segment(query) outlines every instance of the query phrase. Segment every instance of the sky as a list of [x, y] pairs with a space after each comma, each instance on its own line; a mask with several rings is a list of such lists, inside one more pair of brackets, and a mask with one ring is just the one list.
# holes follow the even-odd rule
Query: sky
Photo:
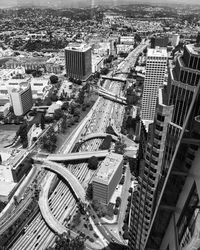
[[130, 3], [138, 2], [143, 3], [141, 2], [160, 3], [169, 3], [167, 2], [176, 3], [183, 3], [196, 4], [200, 4], [200, 0], [189, 0], [191, 1], [185, 0], [134, 0], [85, 0], [0, 0], [0, 8], [4, 8], [9, 7], [33, 5], [36, 6], [48, 6], [52, 7], [54, 6], [61, 7], [65, 6], [68, 7], [72, 7], [80, 4], [83, 5], [83, 4], [96, 5], [105, 3], [109, 2], [114, 4], [112, 5]]

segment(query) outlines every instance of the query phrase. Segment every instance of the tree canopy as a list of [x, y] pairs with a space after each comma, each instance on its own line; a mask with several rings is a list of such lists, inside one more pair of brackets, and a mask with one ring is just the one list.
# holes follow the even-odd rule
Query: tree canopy
[[50, 78], [51, 84], [56, 84], [58, 81], [58, 77], [56, 75], [52, 75]]
[[94, 170], [96, 170], [98, 166], [98, 161], [97, 157], [93, 156], [89, 158], [88, 163], [88, 168]]

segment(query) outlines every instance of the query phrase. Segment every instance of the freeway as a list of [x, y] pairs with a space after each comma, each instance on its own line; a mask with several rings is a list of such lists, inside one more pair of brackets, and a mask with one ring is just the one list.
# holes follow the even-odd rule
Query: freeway
[[[124, 106], [106, 99], [99, 97], [95, 107], [91, 114], [91, 116], [83, 126], [80, 122], [80, 130], [76, 131], [74, 136], [71, 134], [70, 141], [66, 142], [62, 149], [61, 148], [62, 153], [67, 153], [71, 151], [76, 141], [80, 139], [83, 135], [87, 135], [91, 133], [101, 132], [105, 132], [107, 127], [110, 123], [110, 118], [113, 118], [119, 129], [121, 127], [124, 110]], [[47, 226], [42, 218], [41, 213], [39, 213], [27, 228], [25, 234], [20, 236], [11, 249], [30, 250], [34, 249], [36, 250], [45, 249], [45, 247], [52, 246], [54, 245], [55, 236]], [[65, 225], [64, 216], [69, 207], [75, 207], [75, 200], [68, 187], [60, 180], [49, 198], [49, 206], [55, 218]], [[95, 173], [88, 169], [86, 163], [80, 163], [74, 165], [70, 164], [67, 166], [85, 187], [90, 179], [90, 177]], [[136, 52], [131, 52], [131, 57], [127, 56], [128, 60], [124, 60], [123, 64], [119, 65], [124, 71], [128, 70], [130, 66], [134, 65], [138, 55], [147, 45], [142, 44], [138, 50], [137, 47], [135, 51]], [[104, 87], [109, 91], [112, 91], [115, 95], [119, 95], [121, 92], [122, 84], [118, 82], [105, 81]], [[85, 142], [81, 147], [82, 151], [98, 150], [101, 140], [99, 139], [95, 139]], [[134, 57], [134, 53], [138, 54]], [[55, 182], [55, 174], [53, 179]], [[71, 213], [73, 214], [73, 208]]]

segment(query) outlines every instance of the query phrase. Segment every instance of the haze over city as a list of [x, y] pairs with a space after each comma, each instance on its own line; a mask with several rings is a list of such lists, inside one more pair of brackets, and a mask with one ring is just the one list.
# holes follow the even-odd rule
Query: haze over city
[[89, 6], [93, 6], [101, 4], [102, 5], [107, 4], [112, 5], [116, 5], [140, 3], [165, 4], [171, 4], [169, 3], [176, 4], [200, 4], [199, 0], [192, 0], [188, 2], [187, 0], [165, 0], [167, 1], [161, 0], [146, 0], [148, 1], [143, 0], [139, 1], [129, 0], [122, 0], [124, 1], [118, 0], [66, 0], [56, 0], [58, 1], [50, 0], [1, 0], [0, 3], [0, 8], [12, 7], [23, 6], [39, 6], [60, 7], [70, 7]]

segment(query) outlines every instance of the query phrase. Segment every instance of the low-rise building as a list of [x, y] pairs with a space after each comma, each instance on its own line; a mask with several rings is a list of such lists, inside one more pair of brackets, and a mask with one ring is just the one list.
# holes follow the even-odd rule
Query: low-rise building
[[104, 160], [98, 170], [92, 182], [93, 190], [93, 199], [96, 199], [105, 204], [108, 204], [116, 187], [119, 182], [121, 178], [122, 174], [123, 156], [119, 154], [111, 153], [104, 159]]
[[98, 72], [103, 68], [103, 64], [104, 58], [98, 55], [92, 55], [92, 73]]
[[41, 98], [42, 99], [44, 98], [49, 89], [50, 85], [49, 86], [50, 80], [46, 78], [32, 78], [30, 82], [32, 93], [33, 99]]

